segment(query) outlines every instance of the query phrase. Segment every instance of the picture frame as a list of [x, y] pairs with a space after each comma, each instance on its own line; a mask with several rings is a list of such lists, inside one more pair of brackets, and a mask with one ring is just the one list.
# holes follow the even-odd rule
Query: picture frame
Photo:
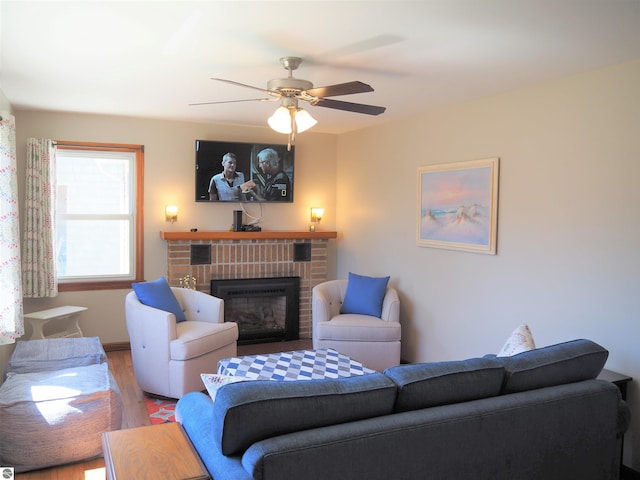
[[497, 251], [497, 227], [499, 176], [499, 157], [418, 167], [417, 243], [420, 246], [495, 255]]

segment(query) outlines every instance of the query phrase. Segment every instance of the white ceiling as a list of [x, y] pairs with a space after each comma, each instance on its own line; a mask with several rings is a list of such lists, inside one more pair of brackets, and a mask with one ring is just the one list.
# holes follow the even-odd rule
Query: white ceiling
[[216, 76], [266, 89], [267, 80], [287, 76], [278, 58], [293, 55], [306, 59], [294, 76], [311, 81], [317, 87], [357, 80], [373, 85], [375, 92], [333, 98], [387, 107], [387, 111], [378, 117], [300, 104], [319, 121], [314, 132], [340, 133], [388, 121], [433, 108], [474, 99], [605, 66], [640, 59], [640, 0], [520, 0], [324, 1], [138, 1], [26, 1], [0, 0], [0, 88], [15, 108], [62, 111], [254, 125], [264, 125], [277, 103], [246, 102], [190, 107], [189, 103], [263, 98], [259, 91], [210, 80]]

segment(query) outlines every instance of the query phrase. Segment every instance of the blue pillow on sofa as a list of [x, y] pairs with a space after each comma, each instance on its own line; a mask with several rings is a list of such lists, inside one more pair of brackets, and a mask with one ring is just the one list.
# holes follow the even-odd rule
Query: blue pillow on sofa
[[156, 280], [145, 282], [132, 283], [132, 287], [141, 303], [154, 308], [172, 313], [175, 315], [177, 322], [185, 321], [186, 317], [179, 303], [166, 280], [163, 276]]
[[383, 301], [386, 294], [387, 286], [390, 277], [370, 277], [358, 275], [350, 272], [344, 301], [341, 307], [340, 313], [345, 314], [356, 314], [369, 315], [377, 317], [381, 317]]

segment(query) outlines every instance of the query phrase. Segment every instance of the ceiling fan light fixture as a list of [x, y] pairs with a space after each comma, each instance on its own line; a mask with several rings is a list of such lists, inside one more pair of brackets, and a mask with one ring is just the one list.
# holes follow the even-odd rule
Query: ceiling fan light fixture
[[270, 127], [275, 131], [279, 133], [288, 134], [292, 133], [291, 124], [291, 118], [289, 110], [283, 106], [279, 106], [276, 110], [271, 117], [269, 117], [267, 121]]
[[276, 110], [271, 117], [269, 117], [267, 121], [270, 127], [278, 133], [287, 134], [292, 134], [292, 115], [295, 122], [295, 129], [297, 133], [303, 132], [317, 124], [317, 121], [306, 111], [300, 108], [280, 106]]
[[295, 120], [297, 128], [297, 133], [303, 132], [307, 130], [317, 124], [317, 120], [316, 120], [306, 111], [302, 109], [297, 109], [295, 116]]

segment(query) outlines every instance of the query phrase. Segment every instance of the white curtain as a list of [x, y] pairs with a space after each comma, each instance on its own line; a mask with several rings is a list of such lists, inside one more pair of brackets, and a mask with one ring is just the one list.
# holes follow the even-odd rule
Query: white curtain
[[2, 111], [0, 121], [0, 267], [0, 344], [13, 343], [16, 339], [24, 334], [22, 293], [21, 284], [19, 219], [18, 207], [17, 168], [15, 141], [15, 118], [7, 113]]
[[55, 255], [55, 226], [54, 222], [55, 208], [55, 148], [52, 140], [27, 138], [27, 155], [25, 201], [24, 213], [22, 265], [23, 275], [23, 294], [25, 298], [55, 297], [58, 292]]

